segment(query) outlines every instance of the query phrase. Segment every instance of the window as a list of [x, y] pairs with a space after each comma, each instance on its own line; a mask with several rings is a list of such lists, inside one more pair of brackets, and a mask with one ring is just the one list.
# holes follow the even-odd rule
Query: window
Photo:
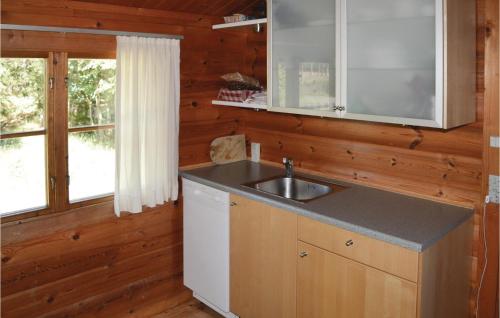
[[114, 106], [115, 80], [115, 60], [105, 59], [67, 58], [68, 54], [63, 52], [46, 52], [35, 58], [31, 57], [0, 58], [0, 128], [0, 216], [17, 219], [27, 216], [67, 210], [75, 203], [79, 206], [112, 199], [110, 195], [114, 192]]
[[8, 215], [18, 211], [22, 211], [46, 208], [48, 204], [47, 191], [46, 128], [46, 58], [0, 58], [0, 121], [1, 125], [0, 156], [0, 190], [1, 196], [0, 215]]
[[69, 59], [68, 66], [69, 81], [68, 94], [68, 150], [70, 183], [69, 184], [69, 201], [73, 202], [108, 195], [114, 192], [114, 106], [115, 80], [115, 60], [91, 59]]

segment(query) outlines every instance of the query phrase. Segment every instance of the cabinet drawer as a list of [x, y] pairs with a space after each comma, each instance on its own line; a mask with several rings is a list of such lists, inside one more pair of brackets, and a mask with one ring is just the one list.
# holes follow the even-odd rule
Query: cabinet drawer
[[418, 252], [414, 251], [349, 231], [340, 228], [335, 226], [326, 224], [301, 216], [298, 221], [298, 234], [299, 240], [316, 246], [386, 272], [417, 283], [418, 273]]
[[314, 318], [337, 317], [360, 318], [387, 317], [400, 318], [415, 318], [417, 311], [417, 284], [352, 260], [343, 257], [303, 242], [298, 242], [299, 251], [304, 251], [308, 255], [298, 258], [297, 267], [297, 318]]

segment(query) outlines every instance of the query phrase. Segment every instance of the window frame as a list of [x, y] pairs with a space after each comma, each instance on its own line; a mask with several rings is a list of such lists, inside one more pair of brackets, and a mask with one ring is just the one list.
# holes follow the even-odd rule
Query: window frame
[[[47, 207], [40, 209], [36, 208], [16, 211], [8, 215], [0, 216], [0, 223], [18, 222], [27, 219], [55, 213], [65, 212], [74, 209], [99, 204], [104, 204], [114, 199], [114, 193], [97, 197], [70, 202], [69, 195], [68, 146], [69, 132], [90, 131], [113, 128], [115, 124], [109, 124], [94, 126], [69, 127], [68, 106], [68, 89], [67, 85], [68, 75], [68, 63], [70, 58], [109, 59], [115, 59], [115, 55], [107, 52], [87, 54], [80, 52], [75, 53], [55, 51], [56, 50], [46, 51], [2, 50], [1, 58], [46, 58], [46, 95], [45, 128], [40, 130], [25, 132], [8, 133], [0, 134], [0, 139], [41, 135], [45, 135], [46, 181]], [[55, 188], [51, 187], [51, 177], [55, 178]], [[53, 82], [52, 87], [48, 84], [51, 78]]]

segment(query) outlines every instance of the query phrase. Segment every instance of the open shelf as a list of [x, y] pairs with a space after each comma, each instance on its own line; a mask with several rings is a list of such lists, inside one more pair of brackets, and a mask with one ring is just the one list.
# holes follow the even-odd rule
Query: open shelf
[[256, 104], [240, 102], [234, 102], [218, 100], [212, 100], [212, 104], [215, 105], [229, 106], [246, 108], [259, 109], [267, 109], [267, 105], [263, 104]]
[[212, 29], [218, 29], [229, 28], [246, 26], [259, 24], [266, 23], [267, 23], [267, 18], [261, 18], [263, 19], [258, 19], [242, 21], [238, 22], [230, 23], [217, 24], [212, 26]]

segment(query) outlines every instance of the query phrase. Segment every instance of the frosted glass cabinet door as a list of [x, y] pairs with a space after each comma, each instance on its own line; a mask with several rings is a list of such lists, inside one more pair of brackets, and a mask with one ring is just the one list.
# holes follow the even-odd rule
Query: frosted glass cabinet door
[[347, 114], [375, 115], [402, 118], [401, 123], [405, 123], [404, 119], [414, 119], [436, 121], [436, 91], [436, 0], [342, 0], [346, 10], [344, 52], [345, 81], [344, 100]]
[[299, 109], [309, 111], [328, 110], [335, 105], [336, 91], [336, 71], [335, 44], [336, 40], [335, 9], [336, 4], [335, 0], [269, 0], [271, 16], [271, 30], [272, 82], [272, 107], [278, 107], [291, 108], [300, 113]]

